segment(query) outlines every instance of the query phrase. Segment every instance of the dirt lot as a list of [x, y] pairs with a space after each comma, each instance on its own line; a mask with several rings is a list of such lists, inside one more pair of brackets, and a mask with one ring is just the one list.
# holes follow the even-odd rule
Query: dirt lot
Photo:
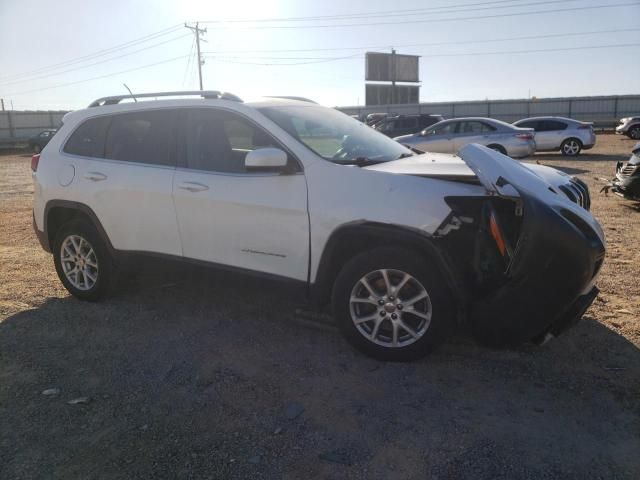
[[[591, 186], [594, 211], [608, 237], [608, 253], [599, 285], [603, 292], [578, 326], [547, 346], [495, 351], [477, 346], [462, 332], [424, 362], [385, 365], [353, 351], [332, 327], [296, 314], [299, 305], [278, 287], [251, 280], [192, 269], [155, 266], [103, 304], [87, 304], [70, 297], [58, 282], [51, 258], [40, 250], [31, 227], [31, 184], [28, 154], [0, 156], [0, 479], [61, 478], [487, 478], [640, 478], [640, 248], [640, 206], [614, 196], [604, 197], [594, 177], [611, 176], [616, 161], [628, 158], [633, 141], [603, 134], [596, 148], [573, 162], [556, 155], [537, 155], [534, 159], [579, 175]], [[67, 404], [78, 397], [88, 397], [88, 403]], [[59, 389], [59, 394], [43, 395], [45, 389]]]

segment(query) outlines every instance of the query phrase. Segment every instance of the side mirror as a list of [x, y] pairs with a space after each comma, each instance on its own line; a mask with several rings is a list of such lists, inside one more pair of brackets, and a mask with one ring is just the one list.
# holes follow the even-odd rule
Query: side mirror
[[266, 169], [273, 170], [284, 169], [287, 165], [288, 160], [287, 155], [285, 152], [277, 148], [269, 147], [261, 148], [248, 152], [245, 158], [245, 167], [247, 170], [256, 169]]

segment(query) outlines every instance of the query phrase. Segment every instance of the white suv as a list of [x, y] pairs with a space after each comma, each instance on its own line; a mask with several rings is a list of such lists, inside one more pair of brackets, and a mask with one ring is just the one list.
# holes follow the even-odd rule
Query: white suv
[[346, 115], [310, 102], [273, 98], [246, 104], [233, 95], [216, 92], [176, 92], [137, 95], [141, 97], [178, 96], [182, 98], [119, 103], [130, 96], [100, 98], [87, 109], [66, 114], [61, 129], [32, 163], [34, 185], [34, 228], [44, 249], [52, 253], [58, 275], [68, 291], [80, 299], [96, 300], [106, 295], [122, 263], [142, 255], [184, 259], [288, 280], [303, 285], [316, 306], [330, 305], [339, 327], [352, 344], [378, 359], [405, 360], [420, 357], [442, 342], [455, 326], [466, 319], [478, 338], [493, 345], [550, 338], [578, 320], [597, 294], [595, 282], [605, 251], [601, 228], [588, 211], [589, 194], [585, 184], [551, 168], [521, 164], [500, 153], [478, 145], [467, 145], [457, 155], [416, 153]]

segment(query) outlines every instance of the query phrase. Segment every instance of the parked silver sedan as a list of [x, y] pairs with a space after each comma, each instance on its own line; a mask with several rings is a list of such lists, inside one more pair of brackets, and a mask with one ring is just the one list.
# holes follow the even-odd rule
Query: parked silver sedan
[[454, 153], [464, 146], [473, 143], [480, 144], [496, 150], [513, 158], [522, 158], [532, 155], [536, 149], [533, 129], [527, 128], [519, 128], [507, 123], [493, 119], [478, 117], [470, 117], [442, 121], [427, 128], [420, 132], [415, 134], [396, 137], [395, 140], [408, 147], [427, 152]]
[[536, 151], [560, 151], [563, 155], [570, 156], [576, 156], [580, 154], [581, 150], [586, 150], [592, 148], [596, 142], [596, 138], [593, 128], [593, 124], [562, 117], [538, 117], [523, 119], [513, 123], [519, 127], [533, 128], [535, 131]]

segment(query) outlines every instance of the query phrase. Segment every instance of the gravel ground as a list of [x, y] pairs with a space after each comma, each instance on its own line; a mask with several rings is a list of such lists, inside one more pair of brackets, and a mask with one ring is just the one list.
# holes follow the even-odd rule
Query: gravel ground
[[562, 168], [583, 178], [592, 189], [594, 215], [601, 221], [609, 242], [607, 257], [599, 285], [602, 292], [579, 326], [544, 347], [525, 346], [515, 350], [490, 350], [475, 345], [463, 331], [424, 361], [407, 364], [380, 363], [353, 351], [325, 318], [299, 313], [299, 302], [277, 285], [199, 269], [151, 264], [136, 282], [123, 283], [115, 297], [95, 305], [71, 299], [57, 279], [51, 258], [40, 250], [31, 228], [31, 185], [28, 154], [0, 156], [0, 479], [62, 478], [367, 478], [467, 478], [471, 479], [522, 478], [640, 478], [640, 294], [638, 287], [640, 212], [639, 204], [600, 194], [597, 177], [611, 177], [616, 161], [628, 158], [633, 141], [603, 134], [595, 148], [574, 161], [555, 155], [537, 155], [533, 160]]

